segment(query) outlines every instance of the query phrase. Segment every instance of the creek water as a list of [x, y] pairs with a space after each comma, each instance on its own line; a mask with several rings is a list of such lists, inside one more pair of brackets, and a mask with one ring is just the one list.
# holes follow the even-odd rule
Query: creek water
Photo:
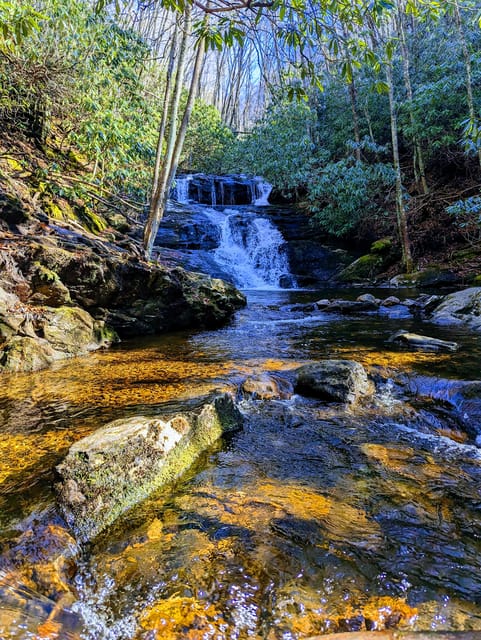
[[[327, 297], [354, 298], [367, 290], [318, 291], [280, 290], [277, 283], [287, 267], [274, 259], [266, 273], [265, 250], [260, 262], [246, 238], [260, 238], [242, 222], [236, 243], [253, 256], [248, 270], [261, 268], [248, 292], [248, 304], [225, 328], [211, 332], [190, 331], [129, 341], [109, 350], [58, 364], [48, 370], [30, 374], [3, 375], [0, 396], [1, 431], [0, 448], [0, 637], [12, 640], [46, 638], [98, 640], [245, 640], [297, 640], [328, 632], [399, 627], [412, 630], [481, 630], [481, 449], [463, 433], [458, 418], [448, 403], [430, 398], [429, 387], [439, 389], [444, 380], [478, 380], [481, 339], [468, 331], [429, 325], [402, 313], [397, 318], [375, 313], [355, 317], [306, 310], [303, 304]], [[216, 390], [236, 390], [245, 376], [265, 372], [291, 379], [298, 365], [326, 358], [354, 359], [366, 366], [376, 381], [376, 394], [358, 407], [348, 408], [294, 395], [290, 400], [241, 399], [245, 427], [205, 452], [184, 476], [127, 513], [77, 556], [66, 578], [70, 598], [58, 601], [44, 585], [49, 569], [42, 566], [42, 545], [48, 546], [48, 536], [62, 529], [53, 498], [53, 470], [73, 442], [114, 419], [184, 409]], [[399, 328], [459, 342], [460, 350], [446, 354], [406, 351], [388, 340]], [[256, 228], [280, 247], [279, 238], [262, 223]], [[409, 380], [423, 379], [423, 395], [410, 391]], [[233, 241], [232, 230], [222, 236], [221, 249]], [[41, 540], [28, 535], [43, 526]], [[390, 291], [370, 291], [384, 299]]]

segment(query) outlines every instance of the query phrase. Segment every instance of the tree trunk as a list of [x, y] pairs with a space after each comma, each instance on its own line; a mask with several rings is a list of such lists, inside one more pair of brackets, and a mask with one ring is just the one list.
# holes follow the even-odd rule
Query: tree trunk
[[172, 41], [168, 67], [166, 75], [166, 83], [164, 97], [162, 116], [159, 130], [154, 171], [151, 194], [151, 204], [159, 183], [159, 179], [162, 160], [162, 154], [166, 128], [167, 124], [173, 84], [173, 77], [175, 58], [178, 41], [178, 23], [176, 23]]
[[187, 130], [195, 100], [198, 91], [199, 83], [203, 66], [205, 50], [205, 42], [202, 38], [198, 44], [196, 54], [187, 101], [184, 111], [182, 121], [178, 131], [175, 146], [175, 150], [169, 174], [166, 195], [168, 194], [176, 173], [183, 147]]
[[403, 265], [406, 273], [411, 273], [413, 269], [413, 265], [411, 253], [407, 223], [407, 214], [404, 206], [402, 180], [399, 153], [396, 105], [394, 91], [392, 69], [392, 61], [388, 60], [385, 64], [387, 86], [388, 84], [390, 118], [393, 156], [393, 162], [396, 179], [396, 208], [398, 229], [399, 233], [402, 252]]
[[416, 132], [416, 124], [413, 105], [413, 94], [410, 71], [410, 64], [409, 53], [406, 41], [402, 10], [399, 6], [398, 13], [398, 30], [403, 70], [404, 80], [406, 91], [410, 123], [413, 133], [412, 139], [414, 150], [414, 155], [413, 164], [416, 177], [416, 182], [421, 182], [422, 189], [424, 194], [429, 193], [425, 172], [425, 168], [424, 157], [419, 138]]
[[[474, 102], [472, 83], [472, 71], [471, 60], [469, 51], [463, 27], [462, 18], [459, 6], [458, 0], [454, 0], [454, 11], [455, 21], [463, 53], [465, 68], [465, 81], [467, 96], [470, 123], [474, 125], [476, 122], [476, 116]], [[481, 148], [478, 148], [478, 159], [481, 168]]]
[[164, 212], [168, 193], [170, 172], [174, 156], [177, 133], [177, 121], [185, 68], [187, 43], [190, 35], [192, 22], [192, 7], [191, 3], [186, 3], [184, 14], [183, 31], [177, 65], [177, 71], [173, 99], [169, 115], [170, 122], [168, 142], [159, 177], [157, 187], [151, 198], [149, 214], [144, 231], [144, 248], [146, 256], [150, 260], [157, 231]]

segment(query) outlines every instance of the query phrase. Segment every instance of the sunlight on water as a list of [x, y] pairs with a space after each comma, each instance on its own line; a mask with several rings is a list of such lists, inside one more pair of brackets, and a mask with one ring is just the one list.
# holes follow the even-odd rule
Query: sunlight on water
[[[286, 305], [309, 295], [277, 292], [267, 300], [256, 294], [230, 325], [216, 332], [187, 332], [125, 343], [118, 348], [59, 364], [52, 369], [28, 375], [5, 376], [1, 394], [0, 501], [4, 562], [12, 586], [24, 585], [8, 606], [4, 591], [0, 612], [0, 636], [10, 640], [41, 638], [77, 640], [79, 632], [72, 621], [84, 620], [83, 640], [238, 640], [302, 640], [323, 632], [383, 629], [481, 630], [481, 608], [475, 595], [481, 592], [481, 551], [479, 519], [481, 456], [473, 441], [460, 431], [442, 400], [413, 400], [402, 387], [403, 376], [423, 373], [423, 389], [436, 376], [468, 376], [479, 368], [480, 340], [458, 334], [462, 349], [454, 354], [419, 353], [396, 348], [387, 340], [396, 328], [413, 328], [413, 321], [338, 317], [292, 310]], [[270, 403], [243, 399], [244, 430], [213, 446], [174, 486], [163, 489], [123, 516], [76, 561], [77, 571], [61, 572], [55, 553], [47, 563], [32, 541], [39, 541], [35, 522], [53, 518], [52, 471], [72, 443], [115, 418], [178, 410], [215, 389], [235, 388], [248, 375], [271, 371], [293, 380], [294, 370], [303, 364], [332, 356], [360, 361], [378, 378], [378, 391], [372, 400], [348, 410], [299, 397]], [[51, 539], [70, 540], [59, 524], [46, 531]], [[50, 584], [68, 593], [70, 600], [59, 604]]]

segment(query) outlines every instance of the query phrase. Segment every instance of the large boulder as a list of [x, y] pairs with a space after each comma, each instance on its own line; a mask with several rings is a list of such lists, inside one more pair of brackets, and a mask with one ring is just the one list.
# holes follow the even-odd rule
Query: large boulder
[[441, 324], [450, 324], [465, 325], [477, 331], [481, 331], [481, 287], [473, 287], [447, 295], [437, 307], [432, 311], [431, 320], [436, 323]]
[[241, 428], [242, 418], [230, 395], [225, 394], [203, 405], [200, 410], [168, 417], [146, 417], [140, 416], [114, 421], [73, 445], [64, 461], [57, 468], [59, 481], [56, 487], [59, 505], [67, 523], [81, 542], [92, 539], [125, 511], [146, 497], [154, 490], [176, 478], [187, 469], [200, 453], [208, 447], [225, 432]]
[[16, 295], [6, 291], [0, 287], [0, 370], [12, 372], [33, 371], [46, 367], [56, 360], [85, 354], [101, 347], [107, 346], [119, 338], [101, 321], [97, 321], [86, 311], [78, 307], [61, 307], [55, 308], [40, 306], [36, 307], [22, 303]]
[[316, 397], [329, 402], [342, 402], [352, 404], [358, 402], [362, 397], [373, 394], [374, 387], [368, 379], [367, 374], [362, 365], [354, 361], [346, 360], [325, 360], [301, 367], [296, 372], [295, 390], [298, 394]]

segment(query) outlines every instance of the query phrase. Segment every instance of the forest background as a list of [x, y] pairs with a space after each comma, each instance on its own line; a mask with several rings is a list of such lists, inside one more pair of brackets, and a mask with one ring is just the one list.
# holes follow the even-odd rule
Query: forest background
[[[468, 0], [375, 0], [371, 1], [277, 0], [270, 2], [214, 0], [207, 2], [118, 0], [114, 3], [83, 0], [0, 1], [0, 124], [5, 137], [2, 151], [12, 173], [25, 176], [42, 207], [51, 217], [76, 217], [98, 232], [106, 225], [101, 213], [107, 206], [145, 221], [144, 248], [149, 257], [177, 170], [260, 175], [273, 184], [278, 201], [296, 202], [323, 236], [361, 245], [391, 234], [397, 239], [404, 270], [409, 271], [429, 255], [466, 243], [477, 254], [481, 237], [481, 39], [479, 3]], [[29, 149], [37, 148], [35, 160]]]

